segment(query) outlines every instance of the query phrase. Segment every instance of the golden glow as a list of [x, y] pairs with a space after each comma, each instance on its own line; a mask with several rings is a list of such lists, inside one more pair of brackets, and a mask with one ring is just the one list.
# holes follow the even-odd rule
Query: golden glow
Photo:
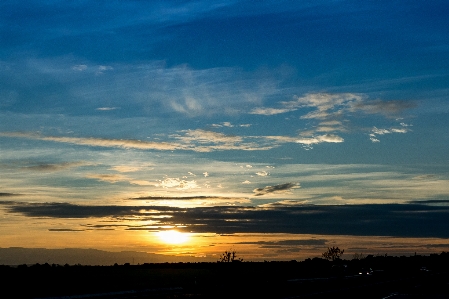
[[157, 234], [160, 239], [165, 243], [172, 244], [181, 244], [187, 242], [189, 238], [189, 234], [179, 232], [175, 230], [170, 230], [166, 231], [161, 231]]

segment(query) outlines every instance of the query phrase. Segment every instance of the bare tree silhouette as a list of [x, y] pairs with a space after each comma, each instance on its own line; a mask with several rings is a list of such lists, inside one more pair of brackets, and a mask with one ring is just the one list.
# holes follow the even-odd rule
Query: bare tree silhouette
[[230, 251], [225, 251], [220, 257], [219, 261], [217, 262], [223, 262], [227, 263], [232, 262], [241, 262], [244, 260], [240, 258], [237, 258], [237, 254], [235, 250], [228, 250]]
[[337, 247], [328, 247], [328, 248], [322, 255], [322, 257], [328, 260], [334, 261], [338, 259], [343, 255], [344, 251], [345, 250], [342, 250]]

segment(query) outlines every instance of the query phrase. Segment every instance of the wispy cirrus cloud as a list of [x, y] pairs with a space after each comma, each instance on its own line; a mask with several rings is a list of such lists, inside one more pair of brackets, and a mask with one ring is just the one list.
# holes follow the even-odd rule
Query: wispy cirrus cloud
[[185, 135], [171, 135], [171, 137], [179, 142], [166, 142], [144, 141], [132, 139], [85, 138], [79, 137], [45, 136], [33, 133], [9, 132], [0, 133], [0, 137], [25, 138], [39, 140], [73, 144], [86, 146], [119, 148], [132, 149], [169, 151], [178, 150], [186, 150], [200, 152], [210, 152], [216, 150], [243, 150], [247, 151], [264, 150], [269, 150], [276, 146], [275, 144], [267, 144], [263, 145], [255, 142], [246, 142], [244, 137], [227, 135], [220, 133], [198, 129], [196, 130], [180, 131]]
[[[140, 64], [115, 63], [110, 65], [101, 65], [94, 61], [82, 61], [72, 56], [61, 56], [50, 58], [27, 57], [7, 64], [9, 71], [5, 73], [10, 76], [15, 85], [28, 87], [47, 84], [54, 87], [61, 97], [65, 99], [64, 103], [46, 100], [51, 96], [51, 92], [43, 91], [33, 101], [19, 92], [14, 98], [14, 103], [20, 105], [26, 103], [42, 110], [58, 105], [65, 113], [70, 114], [75, 112], [86, 113], [86, 111], [106, 111], [136, 109], [146, 115], [158, 115], [163, 112], [191, 118], [201, 116], [226, 115], [232, 116], [249, 110], [256, 105], [260, 105], [263, 100], [279, 93], [278, 80], [266, 75], [255, 72], [246, 72], [239, 68], [223, 67], [196, 69], [185, 64], [168, 67], [164, 61], [156, 60]], [[123, 98], [127, 98], [127, 109], [123, 107]], [[74, 104], [70, 110], [66, 110], [68, 104]]]
[[362, 95], [350, 93], [340, 93], [336, 94], [326, 93], [310, 93], [301, 97], [297, 97], [292, 101], [282, 102], [281, 104], [287, 108], [292, 109], [310, 108], [315, 110], [301, 116], [301, 118], [308, 119], [332, 120], [332, 118], [340, 116], [344, 109], [351, 107], [356, 103], [363, 101], [364, 97]]
[[28, 133], [8, 132], [10, 133], [0, 133], [0, 136], [8, 137], [23, 138], [64, 143], [67, 143], [80, 145], [102, 147], [111, 147], [130, 148], [146, 150], [167, 150], [186, 149], [186, 147], [180, 144], [164, 142], [154, 142], [135, 140], [130, 139], [128, 140], [119, 139], [93, 138], [71, 137], [47, 136], [43, 136], [38, 134]]

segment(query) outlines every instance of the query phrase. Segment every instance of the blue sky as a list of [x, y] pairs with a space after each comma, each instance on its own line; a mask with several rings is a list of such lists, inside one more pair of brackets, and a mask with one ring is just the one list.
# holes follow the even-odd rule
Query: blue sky
[[[449, 84], [449, 3], [443, 1], [211, 1], [1, 1], [0, 10], [0, 199], [3, 247], [94, 248], [111, 251], [132, 250], [164, 255], [212, 260], [233, 245], [249, 259], [287, 259], [317, 256], [329, 245], [347, 246], [346, 252], [387, 253], [437, 252], [449, 244], [446, 227], [442, 224], [448, 212]], [[197, 240], [174, 245], [161, 243], [156, 234], [166, 230], [176, 230]], [[387, 221], [379, 215], [390, 215]]]

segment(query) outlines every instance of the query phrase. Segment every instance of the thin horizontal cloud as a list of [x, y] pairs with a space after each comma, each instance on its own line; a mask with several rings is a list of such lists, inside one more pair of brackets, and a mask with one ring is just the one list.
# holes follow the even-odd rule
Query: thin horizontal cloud
[[353, 110], [360, 110], [366, 113], [373, 114], [380, 114], [388, 116], [395, 115], [409, 109], [415, 108], [417, 106], [415, 102], [398, 100], [392, 101], [373, 100], [368, 102], [359, 102], [355, 103], [352, 107]]
[[114, 166], [110, 169], [120, 172], [134, 172], [138, 171], [142, 169], [142, 167], [138, 166], [119, 165], [118, 165], [116, 166]]
[[299, 183], [284, 183], [286, 184], [281, 184], [273, 186], [268, 186], [261, 188], [257, 188], [252, 191], [255, 193], [255, 196], [260, 196], [272, 193], [287, 193], [291, 191], [293, 189], [300, 188]]
[[17, 193], [16, 193], [0, 192], [0, 197], [10, 197], [22, 195]]
[[146, 150], [156, 150], [165, 151], [184, 150], [200, 152], [222, 151], [229, 150], [260, 151], [268, 150], [277, 146], [275, 145], [261, 145], [255, 142], [244, 142], [243, 137], [237, 136], [230, 136], [220, 133], [202, 130], [188, 130], [185, 135], [172, 135], [171, 137], [182, 142], [156, 142], [127, 139], [88, 138], [74, 137], [66, 137], [46, 136], [30, 133], [8, 132], [0, 133], [0, 136], [16, 138], [22, 138], [80, 145], [86, 146], [118, 148]]
[[257, 174], [255, 175], [262, 176], [267, 176], [270, 174], [266, 171], [260, 171], [255, 173]]
[[247, 199], [245, 198], [226, 197], [220, 196], [144, 196], [142, 197], [138, 197], [130, 198], [128, 199], [135, 200], [144, 200], [148, 201], [155, 200], [157, 201], [162, 200], [199, 200], [197, 199], [204, 200], [228, 200], [243, 199]]
[[57, 232], [79, 232], [84, 231], [86, 230], [80, 229], [72, 229], [58, 228], [54, 228], [52, 229], [48, 229], [48, 231]]
[[87, 165], [90, 165], [90, 163], [82, 162], [68, 162], [64, 163], [55, 163], [49, 164], [45, 163], [34, 165], [21, 167], [20, 169], [25, 170], [48, 172], [59, 171], [71, 168], [76, 167]]
[[119, 109], [119, 107], [98, 107], [100, 108], [96, 108], [96, 110], [101, 111], [110, 111]]
[[[326, 134], [322, 135], [318, 135], [310, 137], [301, 137], [279, 136], [264, 136], [263, 138], [267, 140], [272, 140], [276, 142], [277, 143], [293, 143], [302, 144], [307, 146], [311, 146], [316, 144], [325, 143], [340, 143], [345, 142], [343, 138], [337, 135], [333, 134]], [[312, 134], [315, 132], [310, 132], [308, 133]]]
[[194, 141], [201, 143], [214, 143], [233, 144], [238, 143], [242, 141], [242, 137], [236, 136], [231, 136], [215, 132], [198, 129], [196, 130], [189, 130], [185, 131], [185, 136], [178, 136], [175, 138], [181, 140], [186, 143], [190, 143]]
[[325, 245], [328, 241], [329, 240], [321, 239], [287, 239], [289, 240], [269, 241], [259, 241], [239, 242], [236, 244], [251, 244], [265, 246], [281, 247], [288, 246], [320, 246]]
[[180, 144], [163, 142], [152, 142], [136, 140], [109, 139], [95, 138], [66, 137], [46, 136], [30, 133], [26, 133], [10, 132], [8, 133], [0, 133], [0, 136], [8, 137], [23, 138], [64, 143], [67, 143], [80, 145], [100, 147], [116, 147], [132, 149], [153, 150], [167, 150], [186, 149], [186, 147]]
[[115, 183], [121, 181], [128, 181], [129, 179], [128, 177], [118, 174], [87, 174], [86, 177], [110, 183]]
[[339, 143], [344, 142], [344, 139], [341, 137], [336, 135], [330, 134], [325, 134], [327, 135], [323, 135], [309, 138], [305, 138], [297, 139], [296, 142], [297, 143], [308, 145], [318, 144], [323, 142], [332, 143]]
[[431, 204], [442, 205], [449, 204], [449, 199], [446, 200], [442, 199], [440, 200], [416, 200], [410, 201], [407, 203], [414, 204]]
[[129, 183], [133, 185], [146, 186], [158, 186], [158, 183], [154, 182], [152, 182], [144, 180], [130, 180]]
[[[133, 216], [138, 217], [143, 221], [139, 229], [150, 230], [162, 226], [177, 226], [180, 222], [184, 226], [177, 229], [198, 233], [213, 233], [222, 234], [245, 233], [283, 233], [333, 235], [381, 236], [404, 237], [426, 237], [449, 238], [448, 206], [439, 206], [416, 204], [327, 205], [314, 205], [259, 207], [228, 206], [185, 208], [148, 205], [135, 206], [83, 205], [78, 205], [66, 203], [31, 203], [0, 201], [7, 212], [21, 214], [27, 217], [76, 218], [115, 218], [116, 222], [109, 223], [112, 225], [116, 224], [127, 225], [125, 218]], [[144, 222], [149, 220], [153, 223], [146, 229]], [[136, 225], [134, 220], [132, 225]]]
[[283, 108], [285, 109], [269, 108], [254, 108], [249, 112], [250, 114], [263, 115], [273, 115], [280, 114], [292, 111], [294, 111], [297, 109], [289, 109]]

